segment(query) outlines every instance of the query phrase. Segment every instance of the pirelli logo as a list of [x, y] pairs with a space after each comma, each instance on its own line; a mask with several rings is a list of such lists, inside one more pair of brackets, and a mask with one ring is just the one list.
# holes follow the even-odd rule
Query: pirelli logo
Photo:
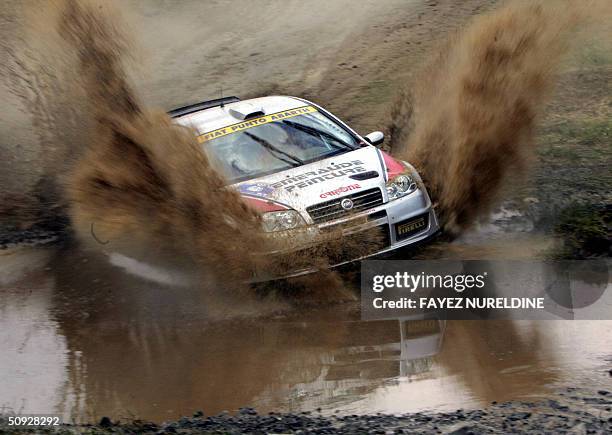
[[277, 121], [317, 111], [316, 107], [310, 106], [304, 106], [298, 108], [275, 113], [252, 119], [235, 124], [206, 133], [198, 136], [198, 142], [200, 143], [240, 131]]
[[411, 222], [409, 222], [404, 224], [398, 225], [397, 230], [398, 234], [403, 235], [414, 232], [414, 231], [419, 229], [425, 227], [426, 223], [424, 218], [420, 218], [416, 220]]
[[418, 233], [423, 230], [428, 226], [428, 214], [424, 214], [422, 215], [396, 224], [396, 236], [397, 240], [401, 240], [411, 236]]

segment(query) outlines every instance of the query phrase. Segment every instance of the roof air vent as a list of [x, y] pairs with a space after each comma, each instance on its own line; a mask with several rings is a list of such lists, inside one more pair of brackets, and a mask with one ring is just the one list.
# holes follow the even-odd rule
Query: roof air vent
[[262, 107], [258, 106], [245, 102], [231, 107], [229, 110], [230, 115], [238, 119], [243, 120], [251, 118], [266, 115]]

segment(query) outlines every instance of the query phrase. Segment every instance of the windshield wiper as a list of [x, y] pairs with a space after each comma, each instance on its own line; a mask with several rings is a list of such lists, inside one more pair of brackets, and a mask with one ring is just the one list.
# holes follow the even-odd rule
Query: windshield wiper
[[303, 161], [296, 157], [279, 149], [271, 144], [270, 142], [251, 133], [246, 131], [243, 133], [252, 139], [265, 148], [280, 154], [292, 160], [293, 161], [288, 161], [278, 156], [275, 156], [289, 165], [295, 166], [295, 162], [299, 165], [304, 165], [304, 161]]
[[[324, 136], [334, 141], [338, 142], [350, 150], [354, 149], [352, 146], [333, 135], [327, 132], [311, 127], [291, 121], [287, 120], [282, 120], [283, 123], [308, 134], [313, 136], [320, 135]], [[343, 148], [336, 144], [330, 143], [330, 145], [338, 149], [342, 150]]]

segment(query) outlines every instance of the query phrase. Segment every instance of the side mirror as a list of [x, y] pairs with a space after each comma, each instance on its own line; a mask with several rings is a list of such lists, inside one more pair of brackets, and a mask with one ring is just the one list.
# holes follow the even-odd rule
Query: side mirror
[[384, 140], [384, 133], [380, 131], [375, 131], [370, 133], [364, 137], [369, 143], [375, 146], [382, 144]]

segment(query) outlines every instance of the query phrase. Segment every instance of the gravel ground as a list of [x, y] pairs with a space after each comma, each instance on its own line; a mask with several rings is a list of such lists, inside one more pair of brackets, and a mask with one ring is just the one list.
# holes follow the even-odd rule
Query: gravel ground
[[28, 429], [14, 429], [3, 431], [2, 420], [0, 416], [0, 433], [14, 434], [19, 433], [76, 434], [202, 434], [216, 433], [229, 434], [344, 434], [377, 433], [383, 434], [410, 433], [475, 434], [498, 433], [555, 433], [604, 434], [612, 432], [612, 393], [606, 390], [590, 392], [574, 388], [567, 388], [546, 400], [529, 402], [519, 401], [500, 403], [493, 402], [487, 408], [480, 410], [458, 410], [448, 413], [418, 413], [403, 415], [378, 414], [366, 415], [340, 415], [324, 416], [319, 411], [296, 413], [270, 413], [263, 415], [251, 408], [242, 408], [236, 415], [224, 414], [206, 417], [202, 411], [190, 417], [184, 417], [176, 421], [159, 424], [135, 420], [130, 422], [114, 422], [106, 416], [96, 425], [64, 426], [54, 430]]

